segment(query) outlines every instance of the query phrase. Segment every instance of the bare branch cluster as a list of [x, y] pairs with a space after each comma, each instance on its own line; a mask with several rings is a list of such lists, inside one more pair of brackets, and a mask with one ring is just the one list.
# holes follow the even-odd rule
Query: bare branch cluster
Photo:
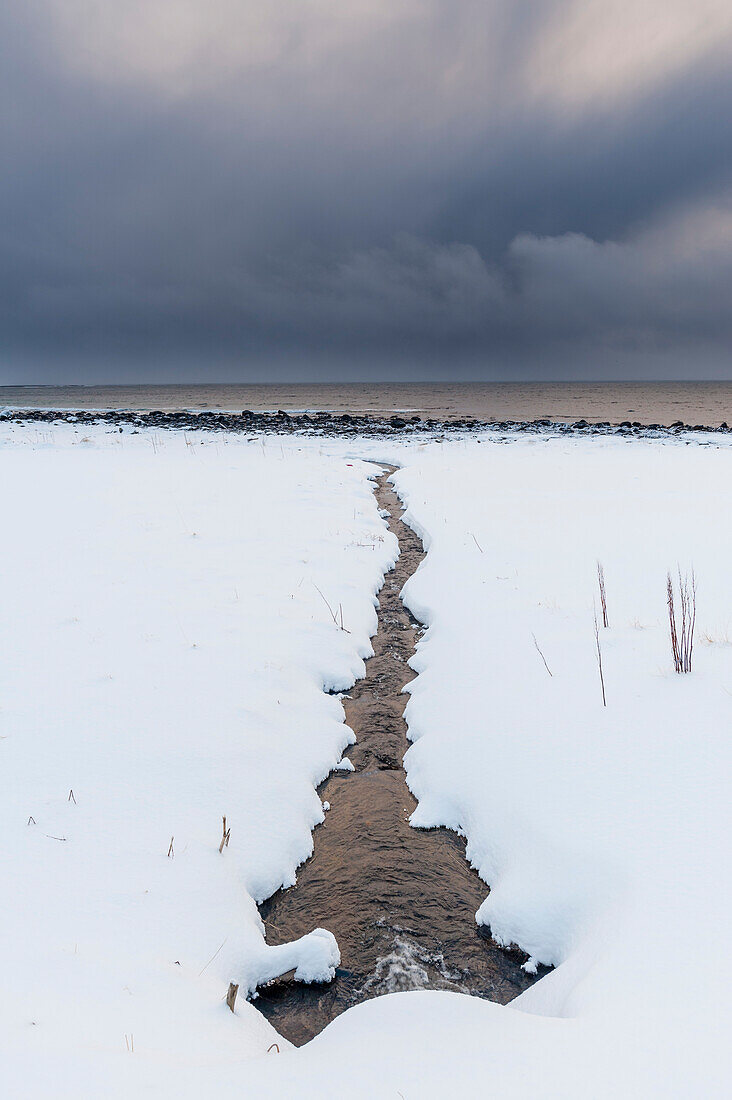
[[682, 575], [679, 568], [678, 575], [678, 588], [679, 618], [676, 612], [675, 585], [670, 570], [667, 575], [667, 601], [669, 617], [670, 640], [675, 671], [680, 674], [692, 672], [692, 665], [696, 609], [696, 586], [694, 573]]

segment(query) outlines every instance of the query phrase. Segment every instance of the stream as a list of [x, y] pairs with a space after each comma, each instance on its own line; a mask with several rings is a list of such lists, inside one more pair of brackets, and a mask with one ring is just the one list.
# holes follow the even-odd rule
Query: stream
[[323, 926], [337, 937], [342, 961], [330, 985], [305, 985], [285, 976], [260, 989], [254, 1003], [280, 1033], [299, 1046], [320, 1032], [335, 1016], [361, 1001], [390, 992], [418, 989], [454, 990], [506, 1004], [538, 979], [522, 970], [525, 954], [497, 946], [475, 922], [475, 913], [489, 890], [465, 859], [465, 840], [446, 828], [423, 830], [410, 828], [408, 820], [417, 803], [407, 788], [402, 759], [409, 745], [403, 712], [408, 697], [402, 689], [415, 676], [408, 664], [421, 630], [400, 598], [400, 591], [426, 555], [419, 537], [401, 520], [402, 506], [388, 479], [394, 467], [386, 467], [376, 483], [376, 498], [399, 542], [400, 554], [395, 567], [387, 573], [379, 597], [377, 633], [373, 639], [374, 656], [366, 661], [366, 674], [343, 699], [346, 719], [358, 739], [348, 752], [355, 772], [333, 771], [318, 792], [332, 806], [314, 835], [314, 854], [299, 868], [296, 886], [280, 890], [260, 905], [268, 943], [281, 944]]

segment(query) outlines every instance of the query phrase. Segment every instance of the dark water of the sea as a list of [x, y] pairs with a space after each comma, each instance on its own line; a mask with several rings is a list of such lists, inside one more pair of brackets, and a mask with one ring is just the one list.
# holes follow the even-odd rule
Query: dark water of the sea
[[522, 383], [460, 383], [234, 384], [30, 387], [0, 386], [0, 406], [93, 409], [178, 410], [183, 409], [319, 411], [377, 413], [404, 411], [438, 419], [472, 416], [481, 420], [532, 420], [545, 417], [558, 422], [576, 420], [670, 424], [675, 421], [715, 427], [723, 422], [732, 423], [732, 382], [580, 383]]

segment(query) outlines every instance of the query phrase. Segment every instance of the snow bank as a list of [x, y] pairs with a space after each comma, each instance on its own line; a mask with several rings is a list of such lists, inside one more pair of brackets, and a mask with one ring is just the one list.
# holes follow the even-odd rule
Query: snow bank
[[[329, 981], [340, 958], [331, 933], [318, 929], [295, 944], [268, 948], [254, 902], [295, 881], [296, 867], [312, 852], [312, 828], [325, 818], [315, 787], [337, 763], [352, 738], [339, 700], [322, 689], [344, 690], [361, 674], [376, 624], [374, 596], [397, 550], [376, 509], [365, 463], [325, 458], [315, 446], [218, 436], [64, 428], [2, 430], [0, 441], [4, 527], [0, 609], [0, 730], [3, 988], [0, 1035], [20, 1060], [54, 1050], [67, 1061], [128, 1053], [186, 1066], [264, 1050], [279, 1036], [241, 996], [235, 1020], [221, 1002], [230, 980], [246, 991], [291, 968], [302, 981]], [[231, 842], [219, 852], [224, 814]]]
[[[587, 1048], [598, 1058], [605, 1043], [614, 1050], [614, 1063], [577, 1095], [615, 1095], [641, 1047], [659, 1063], [655, 1095], [685, 1095], [677, 1068], [680, 1048], [688, 1070], [702, 1059], [701, 1047], [728, 1025], [729, 913], [732, 894], [729, 788], [732, 745], [729, 728], [732, 687], [732, 449], [679, 443], [536, 439], [504, 445], [490, 442], [433, 446], [405, 464], [394, 478], [413, 526], [428, 533], [429, 556], [404, 590], [408, 606], [430, 626], [412, 663], [418, 672], [406, 711], [412, 745], [405, 760], [409, 784], [420, 803], [411, 820], [417, 826], [447, 825], [467, 836], [469, 857], [492, 890], [477, 915], [500, 942], [520, 944], [537, 961], [558, 967], [514, 1004], [527, 1012], [579, 1018], [568, 1056], [585, 1065]], [[698, 590], [697, 641], [692, 675], [674, 674], [668, 638], [666, 570], [696, 571]], [[605, 568], [611, 628], [599, 631], [608, 705], [603, 708], [592, 619], [598, 558]], [[524, 1021], [526, 1042], [532, 1043], [536, 1024]]]

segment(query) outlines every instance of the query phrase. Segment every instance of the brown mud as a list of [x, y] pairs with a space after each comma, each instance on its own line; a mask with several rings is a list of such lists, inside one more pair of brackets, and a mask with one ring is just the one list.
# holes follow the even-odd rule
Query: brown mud
[[475, 922], [475, 913], [489, 890], [465, 860], [465, 841], [448, 829], [417, 830], [407, 823], [417, 803], [407, 788], [402, 759], [408, 747], [403, 711], [408, 697], [402, 689], [415, 675], [407, 664], [421, 630], [400, 599], [400, 592], [425, 555], [418, 536], [402, 522], [400, 501], [388, 481], [391, 467], [377, 480], [376, 498], [399, 542], [400, 555], [394, 569], [387, 574], [379, 596], [378, 631], [373, 640], [374, 656], [366, 662], [366, 674], [344, 699], [346, 720], [358, 739], [348, 752], [356, 772], [333, 772], [318, 791], [331, 808], [314, 835], [314, 854], [299, 870], [296, 886], [278, 892], [260, 906], [270, 944], [284, 943], [320, 926], [335, 933], [341, 952], [341, 965], [332, 984], [307, 986], [284, 977], [261, 989], [254, 1003], [283, 1035], [299, 1046], [317, 1034], [337, 1015], [356, 1003], [389, 992], [422, 988], [456, 990], [505, 1004], [537, 980], [521, 968], [526, 956], [499, 948]]

